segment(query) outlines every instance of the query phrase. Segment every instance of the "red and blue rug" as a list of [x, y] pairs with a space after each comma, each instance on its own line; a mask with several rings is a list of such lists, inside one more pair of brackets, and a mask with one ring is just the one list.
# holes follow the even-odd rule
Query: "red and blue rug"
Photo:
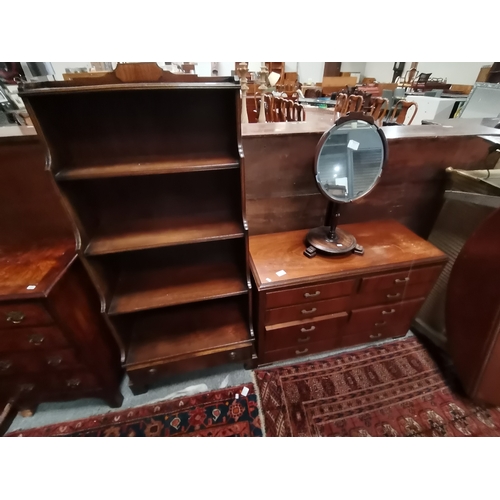
[[249, 391], [245, 397], [241, 393], [244, 386], [230, 388], [148, 405], [118, 412], [113, 412], [85, 419], [10, 433], [8, 436], [43, 437], [53, 436], [96, 437], [209, 437], [262, 437], [262, 432], [255, 392], [252, 384], [245, 384]]

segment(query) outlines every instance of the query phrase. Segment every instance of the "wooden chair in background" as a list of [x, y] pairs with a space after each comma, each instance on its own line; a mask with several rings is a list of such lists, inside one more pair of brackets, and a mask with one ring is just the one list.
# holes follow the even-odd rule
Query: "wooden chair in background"
[[334, 110], [335, 116], [336, 114], [336, 119], [341, 118], [339, 117], [344, 116], [347, 111], [348, 102], [348, 98], [347, 94], [343, 93], [338, 93], [336, 98], [336, 102], [333, 112]]
[[372, 105], [369, 113], [373, 118], [377, 125], [381, 126], [384, 118], [389, 111], [389, 103], [387, 99], [381, 97], [372, 98]]
[[293, 102], [293, 121], [296, 121], [301, 122], [306, 120], [306, 115], [305, 111], [303, 107], [300, 103], [296, 102]]
[[364, 101], [363, 96], [359, 95], [350, 95], [348, 98], [347, 104], [347, 108], [345, 112], [345, 113], [350, 112], [359, 112], [362, 110]]
[[390, 123], [396, 123], [402, 125], [404, 125], [405, 120], [407, 116], [409, 110], [413, 107], [415, 108], [412, 117], [406, 125], [410, 125], [415, 117], [418, 110], [418, 106], [416, 102], [410, 101], [406, 101], [402, 100], [395, 105], [392, 113], [389, 120]]

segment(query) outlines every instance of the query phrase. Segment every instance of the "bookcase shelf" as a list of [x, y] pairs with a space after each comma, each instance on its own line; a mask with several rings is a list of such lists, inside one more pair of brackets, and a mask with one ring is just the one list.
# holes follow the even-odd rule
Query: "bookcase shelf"
[[[135, 393], [141, 392], [158, 379], [184, 371], [234, 361], [252, 363], [254, 356], [248, 249], [248, 232], [245, 219], [244, 161], [239, 152], [241, 148], [240, 113], [240, 90], [233, 78], [198, 78], [195, 74], [181, 78], [153, 67], [137, 73], [134, 64], [119, 65], [115, 74], [86, 81], [47, 82], [25, 85], [22, 94], [49, 153], [49, 166], [76, 229], [76, 245], [81, 259], [101, 297], [102, 311], [122, 350], [122, 359]], [[147, 74], [154, 75], [154, 84], [145, 80]]]

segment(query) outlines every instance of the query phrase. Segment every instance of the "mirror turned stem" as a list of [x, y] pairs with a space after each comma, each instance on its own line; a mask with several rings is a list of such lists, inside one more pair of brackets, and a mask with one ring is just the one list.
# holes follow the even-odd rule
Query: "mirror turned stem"
[[338, 222], [338, 219], [340, 215], [339, 210], [339, 203], [334, 202], [330, 201], [328, 205], [327, 212], [325, 220], [325, 225], [330, 226], [330, 230], [328, 236], [329, 240], [335, 240], [336, 236], [336, 230]]

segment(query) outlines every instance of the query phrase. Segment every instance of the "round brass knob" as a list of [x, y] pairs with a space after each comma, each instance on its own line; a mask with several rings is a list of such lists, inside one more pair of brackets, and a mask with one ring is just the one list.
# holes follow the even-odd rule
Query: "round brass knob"
[[233, 350], [232, 352], [230, 352], [229, 356], [231, 360], [235, 360], [236, 358], [236, 354]]
[[157, 373], [157, 369], [155, 368], [150, 368], [152, 369], [148, 369], [150, 370], [148, 371], [150, 375], [155, 375]]

